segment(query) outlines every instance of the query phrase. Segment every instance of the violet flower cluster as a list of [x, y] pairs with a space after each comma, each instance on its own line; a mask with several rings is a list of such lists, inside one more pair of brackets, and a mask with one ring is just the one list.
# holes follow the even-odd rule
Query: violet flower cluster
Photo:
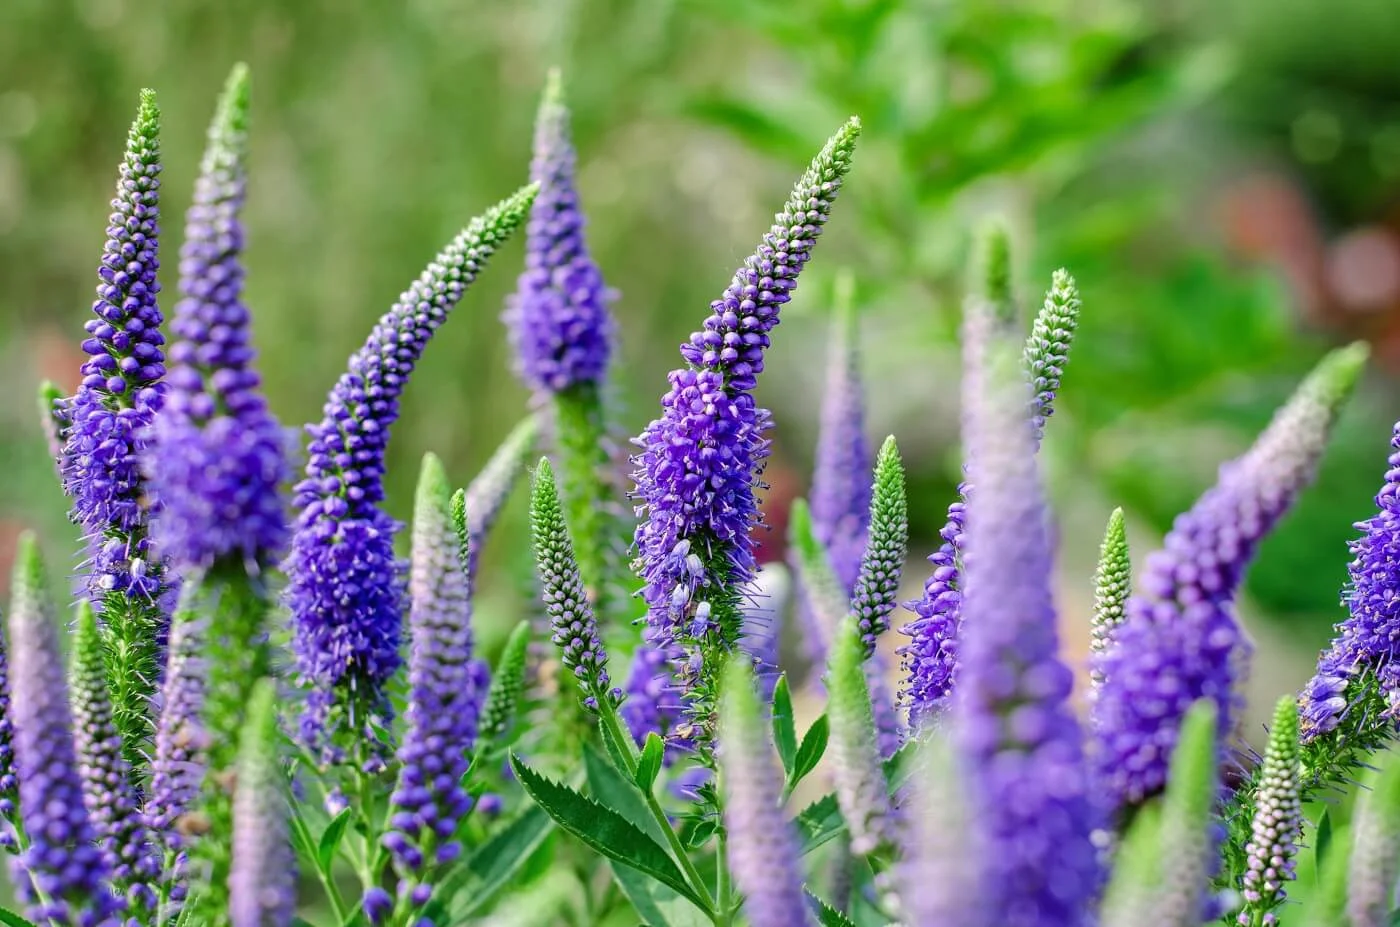
[[408, 669], [409, 693], [405, 732], [398, 751], [399, 775], [390, 803], [390, 830], [383, 840], [401, 873], [400, 889], [414, 906], [431, 899], [435, 868], [456, 858], [462, 851], [455, 834], [472, 801], [461, 785], [469, 751], [475, 740], [477, 720], [484, 694], [472, 666], [471, 587], [449, 511], [451, 492], [442, 463], [431, 453], [424, 458], [415, 506], [410, 581], [411, 605], [409, 621], [411, 641]]
[[539, 192], [532, 206], [526, 232], [526, 268], [507, 306], [505, 319], [523, 381], [539, 393], [555, 393], [583, 384], [598, 384], [604, 379], [612, 350], [613, 324], [607, 308], [612, 296], [590, 255], [584, 237], [585, 222], [575, 184], [575, 152], [570, 138], [569, 115], [563, 101], [560, 75], [552, 71], [538, 115], [530, 177], [539, 184]]
[[956, 742], [965, 759], [968, 792], [983, 845], [983, 892], [991, 924], [1042, 927], [1078, 925], [1101, 885], [1100, 863], [1091, 835], [1099, 823], [1084, 754], [1083, 734], [1070, 707], [1073, 673], [1059, 660], [1055, 613], [1050, 592], [1051, 550], [1023, 384], [1004, 344], [995, 339], [985, 345], [987, 373], [980, 390], [964, 397], [966, 444], [977, 489], [968, 506], [967, 593], [958, 701], [954, 712]]
[[287, 530], [280, 485], [286, 477], [285, 436], [260, 393], [249, 329], [249, 311], [242, 301], [244, 272], [240, 260], [245, 235], [239, 217], [246, 193], [248, 82], [246, 67], [238, 67], [230, 77], [213, 122], [186, 227], [180, 265], [180, 295], [170, 327], [174, 334], [164, 407], [156, 422], [145, 463], [163, 509], [154, 527], [157, 545], [185, 567], [205, 568], [221, 557], [234, 557], [254, 566], [275, 561], [283, 551]]
[[1125, 622], [1114, 632], [1111, 646], [1095, 658], [1094, 668], [1104, 679], [1094, 703], [1097, 775], [1113, 809], [1133, 807], [1160, 790], [1166, 781], [1169, 760], [1185, 711], [1200, 697], [1216, 702], [1221, 733], [1231, 732], [1240, 706], [1239, 688], [1250, 649], [1233, 614], [1233, 598], [1260, 540], [1279, 521], [1312, 478], [1337, 413], [1354, 386], [1367, 352], [1354, 346], [1334, 351], [1317, 367], [1244, 456], [1221, 467], [1219, 480], [1189, 511], [1178, 517], [1159, 551], [1148, 558], [1140, 580], [1142, 593], [1128, 599]]
[[289, 576], [288, 601], [293, 617], [298, 672], [309, 691], [301, 726], [302, 739], [323, 749], [326, 758], [342, 757], [345, 744], [336, 745], [337, 734], [374, 754], [382, 751], [373, 722], [387, 719], [391, 711], [383, 689], [399, 668], [404, 582], [392, 544], [399, 525], [381, 508], [388, 430], [399, 415], [399, 396], [435, 330], [439, 328], [494, 252], [522, 221], [536, 190], [529, 186], [474, 220], [437, 257], [376, 325], [329, 395], [321, 423], [311, 426], [305, 479], [296, 486], [297, 519], [291, 554], [286, 565]]
[[[965, 480], [959, 484], [955, 501], [949, 505], [946, 523], [940, 531], [940, 547], [927, 558], [932, 567], [921, 598], [905, 606], [917, 616], [899, 630], [911, 640], [900, 649], [905, 676], [901, 698], [909, 710], [911, 726], [945, 711], [955, 682], [963, 595], [962, 556], [966, 544], [965, 513], [971, 485]], [[1038, 448], [1061, 385], [1081, 306], [1075, 280], [1061, 268], [1052, 276], [1052, 283], [1023, 350], [1023, 365], [1031, 386], [1030, 411], [1035, 444]], [[1009, 313], [1009, 269], [1004, 236], [992, 235], [988, 246], [989, 305], [980, 307], [985, 312]], [[976, 341], [975, 333], [968, 332], [964, 342], [966, 349]], [[980, 303], [969, 302], [969, 316], [975, 316]], [[975, 375], [975, 370], [966, 370], [965, 378]]]
[[1321, 655], [1316, 672], [1300, 696], [1302, 736], [1309, 741], [1336, 729], [1357, 698], [1360, 680], [1373, 673], [1390, 716], [1400, 709], [1400, 641], [1395, 630], [1400, 627], [1400, 599], [1394, 592], [1400, 588], [1400, 423], [1395, 424], [1391, 441], [1392, 451], [1382, 487], [1375, 497], [1377, 512], [1357, 527], [1363, 535], [1351, 544], [1353, 559], [1348, 568], [1349, 582], [1345, 597], [1348, 616], [1337, 628], [1337, 636], [1330, 648]]
[[16, 553], [9, 624], [13, 668], [11, 718], [15, 731], [15, 759], [18, 766], [20, 815], [29, 844], [11, 861], [15, 887], [27, 904], [26, 916], [41, 927], [115, 927], [124, 903], [110, 888], [111, 871], [101, 849], [87, 808], [73, 740], [73, 727], [53, 609], [44, 586], [44, 567], [33, 535], [21, 536]]
[[61, 410], [67, 424], [61, 462], [65, 490], [73, 500], [72, 518], [87, 532], [93, 560], [88, 570], [89, 593], [98, 598], [112, 592], [135, 599], [154, 600], [162, 593], [161, 566], [146, 537], [151, 516], [144, 502], [140, 458], [145, 434], [163, 401], [165, 369], [156, 273], [158, 268], [160, 175], [159, 114], [153, 91], [142, 91], [140, 110], [130, 132], [108, 226], [92, 318], [84, 326], [90, 337], [81, 344], [86, 355], [79, 389]]
[[[703, 325], [680, 350], [688, 366], [670, 373], [671, 390], [661, 398], [662, 417], [652, 422], [635, 441], [642, 450], [634, 457], [638, 522], [635, 537], [638, 554], [635, 566], [645, 585], [642, 594], [648, 606], [649, 635], [659, 647], [681, 644], [687, 651], [680, 678], [683, 691], [704, 691], [716, 667], [705, 665], [700, 653], [712, 649], [710, 664], [737, 643], [742, 623], [734, 591], [751, 581], [756, 568], [750, 531], [761, 520], [755, 493], [768, 451], [768, 412], [757, 406], [753, 393], [781, 307], [788, 302], [847, 172], [860, 124], [854, 118], [830, 139], [799, 181], [756, 252], [737, 273]], [[703, 727], [708, 725], [704, 698], [697, 703]]]

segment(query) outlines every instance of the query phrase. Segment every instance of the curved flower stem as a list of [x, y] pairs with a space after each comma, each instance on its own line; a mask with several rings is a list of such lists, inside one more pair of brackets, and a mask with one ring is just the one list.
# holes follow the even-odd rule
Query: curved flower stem
[[[643, 789], [643, 796], [649, 809], [666, 837], [671, 850], [687, 879], [706, 906], [706, 912], [716, 925], [726, 923], [727, 919], [721, 910], [717, 908], [705, 881], [696, 869], [679, 837], [656, 797], [653, 789]], [[612, 699], [603, 694], [599, 699], [598, 718], [609, 734], [621, 748], [619, 752], [624, 764], [624, 772], [635, 782], [637, 768], [636, 747], [630, 736], [623, 731]]]

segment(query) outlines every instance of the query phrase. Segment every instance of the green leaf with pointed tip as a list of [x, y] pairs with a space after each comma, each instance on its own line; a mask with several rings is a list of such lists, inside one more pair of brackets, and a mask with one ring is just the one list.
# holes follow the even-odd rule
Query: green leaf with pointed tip
[[16, 913], [4, 908], [0, 908], [0, 923], [8, 927], [37, 927], [33, 923]]
[[691, 902], [664, 885], [646, 877], [635, 869], [613, 862], [611, 866], [616, 881], [619, 887], [648, 927], [709, 927], [714, 922]]
[[316, 858], [322, 872], [330, 872], [341, 841], [344, 835], [351, 816], [351, 809], [347, 807], [340, 812], [329, 824], [323, 833], [316, 850]]
[[704, 910], [705, 906], [686, 881], [676, 863], [658, 843], [618, 813], [575, 791], [542, 775], [512, 754], [510, 758], [511, 769], [527, 794], [565, 830], [599, 853], [655, 879]]
[[1313, 841], [1315, 864], [1315, 876], [1320, 879], [1326, 865], [1332, 845], [1333, 835], [1332, 819], [1328, 808], [1324, 808], [1315, 828]]
[[775, 745], [783, 767], [785, 776], [791, 776], [797, 751], [794, 710], [786, 674], [780, 675], [774, 689], [772, 708], [772, 723]]
[[647, 807], [645, 798], [634, 783], [612, 765], [590, 744], [584, 744], [583, 754], [588, 790], [597, 801], [621, 815], [644, 832], [659, 844], [665, 845], [666, 837], [658, 823]]
[[490, 837], [467, 858], [458, 870], [451, 871], [439, 885], [438, 896], [452, 899], [448, 907], [452, 923], [461, 923], [491, 902], [528, 862], [553, 831], [554, 823], [541, 807], [530, 808]]
[[649, 792], [653, 786], [662, 766], [664, 755], [664, 743], [655, 731], [649, 732], [638, 763], [636, 783], [644, 792]]
[[795, 756], [793, 769], [787, 783], [786, 789], [790, 793], [793, 788], [814, 769], [820, 761], [826, 749], [829, 735], [828, 717], [824, 714], [815, 720], [804, 736]]
[[816, 916], [821, 927], [856, 927], [855, 923], [842, 913], [826, 902], [809, 889], [803, 889], [814, 904]]
[[827, 794], [806, 807], [794, 820], [800, 839], [800, 854], [804, 856], [845, 832], [845, 823], [840, 813], [838, 802], [834, 794]]

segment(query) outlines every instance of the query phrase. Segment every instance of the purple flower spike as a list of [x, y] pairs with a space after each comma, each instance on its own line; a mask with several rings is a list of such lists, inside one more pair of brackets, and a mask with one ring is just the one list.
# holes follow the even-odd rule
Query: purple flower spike
[[803, 891], [803, 876], [795, 836], [779, 805], [782, 781], [751, 671], [745, 660], [731, 660], [726, 670], [720, 708], [719, 757], [725, 791], [724, 818], [730, 849], [729, 866], [737, 886], [744, 893], [743, 912], [753, 927], [807, 927], [812, 923]]
[[670, 373], [671, 390], [662, 398], [662, 417], [652, 422], [634, 442], [642, 449], [633, 459], [640, 523], [634, 536], [639, 554], [635, 566], [645, 585], [642, 594], [648, 605], [649, 633], [660, 647], [678, 643], [686, 651], [681, 681], [683, 690], [703, 695], [692, 703], [692, 712], [707, 735], [711, 734], [717, 655], [735, 647], [743, 626], [738, 590], [753, 579], [756, 566], [750, 532], [760, 519], [755, 493], [767, 453], [769, 413], [756, 405], [752, 392], [773, 330], [821, 231], [849, 166], [860, 124], [854, 118], [830, 139], [800, 180], [757, 251], [738, 272], [702, 326], [680, 350], [688, 366]]
[[144, 506], [138, 457], [144, 432], [161, 406], [165, 375], [161, 313], [157, 305], [160, 165], [159, 114], [153, 91], [142, 91], [140, 110], [130, 132], [105, 243], [92, 319], [84, 325], [90, 337], [81, 346], [88, 359], [82, 366], [83, 378], [76, 396], [66, 403], [67, 438], [62, 457], [65, 491], [73, 498], [73, 519], [90, 534], [94, 557], [88, 584], [95, 597], [113, 591], [148, 599], [162, 591], [145, 536], [149, 514]]
[[858, 331], [851, 303], [850, 284], [847, 276], [838, 295], [827, 369], [810, 502], [813, 532], [825, 549], [846, 597], [851, 595], [861, 563], [869, 523], [871, 451], [865, 434], [864, 389], [860, 373]]
[[792, 579], [785, 567], [776, 563], [767, 563], [760, 569], [751, 588], [745, 592], [749, 602], [745, 610], [744, 632], [741, 642], [742, 649], [752, 658], [756, 675], [764, 702], [769, 702], [781, 671], [780, 662], [782, 619], [791, 595]]
[[1233, 598], [1260, 541], [1280, 520], [1313, 477], [1337, 413], [1354, 386], [1367, 355], [1363, 345], [1333, 351], [1314, 370], [1245, 455], [1222, 466], [1217, 484], [1176, 520], [1161, 549], [1148, 558], [1139, 583], [1142, 593], [1128, 599], [1125, 622], [1115, 632], [1112, 646], [1093, 660], [1104, 681], [1094, 702], [1097, 769], [1111, 808], [1135, 806], [1162, 789], [1166, 781], [1169, 761], [1185, 711], [1200, 697], [1216, 702], [1221, 738], [1231, 735], [1240, 705], [1239, 685], [1243, 677], [1250, 648], [1233, 614]]
[[957, 742], [968, 771], [967, 787], [983, 849], [984, 895], [990, 922], [1007, 927], [1078, 927], [1101, 884], [1100, 866], [1091, 836], [1096, 824], [1081, 731], [1070, 706], [1073, 674], [1060, 660], [1050, 582], [1052, 560], [1027, 402], [1029, 395], [1009, 346], [998, 340], [987, 344], [985, 383], [964, 398], [967, 449], [977, 487], [968, 509], [967, 581], [959, 690], [953, 716]]
[[228, 914], [231, 927], [290, 927], [296, 912], [296, 858], [290, 842], [285, 776], [278, 753], [280, 738], [277, 719], [275, 685], [265, 678], [255, 685], [248, 705], [247, 720], [239, 737], [239, 753], [233, 811], [232, 856], [228, 888], [230, 902]]
[[150, 832], [140, 810], [130, 771], [122, 755], [121, 738], [114, 724], [99, 632], [90, 604], [82, 602], [79, 609], [73, 647], [71, 681], [74, 745], [86, 808], [110, 872], [113, 886], [127, 895], [129, 912], [153, 913], [156, 903], [154, 884], [159, 874]]
[[297, 523], [287, 567], [289, 582], [288, 598], [295, 630], [294, 645], [300, 678], [311, 690], [301, 725], [302, 738], [330, 760], [342, 759], [347, 746], [379, 758], [385, 750], [372, 721], [389, 717], [390, 709], [383, 687], [398, 669], [404, 588], [402, 570], [394, 555], [393, 536], [399, 527], [381, 508], [388, 431], [399, 413], [399, 398], [427, 343], [497, 248], [521, 222], [536, 191], [532, 185], [477, 218], [435, 259], [376, 325], [327, 398], [322, 422], [313, 426], [305, 479], [296, 488]]
[[461, 851], [452, 838], [472, 802], [460, 783], [467, 769], [467, 752], [474, 743], [483, 692], [472, 664], [471, 589], [450, 513], [451, 488], [439, 458], [429, 454], [424, 457], [415, 504], [410, 582], [412, 647], [409, 658], [409, 702], [405, 713], [407, 729], [398, 752], [400, 771], [391, 801], [390, 832], [384, 838], [400, 875], [400, 890], [411, 894], [425, 887], [429, 893], [436, 865]]
[[244, 235], [239, 216], [246, 189], [248, 83], [246, 66], [238, 65], [230, 76], [208, 134], [208, 144], [187, 221], [180, 267], [180, 294], [171, 325], [176, 338], [170, 350], [171, 366], [163, 410], [157, 418], [144, 463], [162, 508], [154, 527], [156, 544], [184, 567], [208, 567], [218, 558], [232, 556], [255, 565], [274, 561], [282, 554], [287, 534], [285, 507], [278, 488], [287, 475], [286, 437], [260, 393], [249, 329], [249, 312], [241, 300], [244, 274], [240, 261]]
[[73, 743], [72, 724], [54, 614], [44, 586], [45, 569], [33, 536], [25, 533], [19, 541], [13, 574], [10, 631], [13, 665], [13, 715], [16, 761], [21, 771], [19, 786], [21, 817], [31, 844], [13, 862], [14, 885], [28, 903], [27, 917], [42, 927], [115, 927], [122, 903], [109, 886], [110, 873], [85, 806]]
[[551, 71], [536, 123], [531, 178], [540, 185], [528, 222], [526, 270], [519, 279], [517, 291], [508, 302], [505, 319], [523, 381], [538, 393], [552, 393], [603, 381], [610, 358], [614, 326], [607, 307], [613, 297], [589, 254], [584, 235], [585, 222], [575, 186], [575, 152], [570, 138], [569, 113], [564, 103], [559, 72]]
[[72, 501], [71, 518], [85, 531], [90, 557], [83, 581], [99, 612], [109, 655], [115, 717], [131, 764], [137, 769], [152, 728], [149, 709], [168, 621], [163, 600], [171, 587], [164, 560], [152, 546], [150, 532], [153, 507], [139, 466], [152, 423], [163, 402], [165, 370], [157, 283], [160, 173], [159, 114], [153, 91], [145, 90], [129, 136], [108, 224], [96, 296], [82, 349], [87, 356], [77, 394], [54, 411], [62, 416], [64, 444], [60, 458], [64, 489]]

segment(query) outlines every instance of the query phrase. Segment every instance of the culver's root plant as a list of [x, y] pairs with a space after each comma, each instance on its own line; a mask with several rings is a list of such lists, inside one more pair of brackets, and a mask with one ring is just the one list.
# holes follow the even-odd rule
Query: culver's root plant
[[[479, 924], [999, 927], [1393, 924], [1400, 854], [1400, 765], [1386, 756], [1400, 707], [1400, 424], [1376, 504], [1354, 545], [1345, 619], [1304, 690], [1279, 700], [1262, 757], [1245, 751], [1239, 719], [1252, 650], [1233, 605], [1254, 551], [1312, 481], [1331, 429], [1367, 360], [1359, 344], [1327, 354], [1259, 437], [1174, 524], [1159, 549], [1133, 564], [1121, 509], [1108, 519], [1089, 615], [1090, 665], [1065, 661], [1051, 589], [1054, 532], [1038, 464], [1082, 313], [1076, 280], [1058, 270], [1029, 329], [1022, 322], [1006, 234], [987, 232], [963, 323], [964, 478], [920, 579], [924, 593], [897, 612], [911, 536], [903, 464], [893, 436], [871, 451], [863, 399], [880, 379], [863, 365], [854, 271], [839, 274], [810, 501], [793, 504], [790, 564], [760, 563], [755, 546], [774, 420], [756, 394], [782, 315], [857, 169], [858, 119], [835, 129], [710, 307], [698, 307], [650, 424], [627, 423], [606, 385], [620, 330], [610, 315], [615, 293], [589, 254], [562, 78], [550, 75], [540, 109], [529, 183], [465, 223], [371, 328], [302, 438], [279, 423], [262, 393], [243, 290], [244, 202], [253, 129], [249, 75], [238, 66], [218, 100], [182, 242], [167, 325], [160, 281], [161, 120], [154, 93], [144, 90], [119, 171], [75, 395], [40, 386], [40, 416], [84, 550], [73, 602], [56, 599], [32, 533], [19, 540], [0, 664], [0, 834], [19, 908], [0, 912], [5, 925], [420, 927]], [[385, 511], [386, 450], [414, 369], [454, 313], [476, 311], [471, 286], [511, 236], [524, 236], [525, 266], [501, 316], [532, 403], [482, 472], [468, 481], [424, 447], [410, 532]], [[537, 587], [493, 667], [477, 651], [473, 603], [481, 553], [507, 497], [529, 483], [530, 546]], [[790, 598], [819, 716], [800, 726], [781, 638]], [[1318, 809], [1364, 784], [1349, 826]], [[1076, 668], [1089, 680], [1085, 710], [1071, 698]], [[630, 466], [610, 452], [635, 430]]]

